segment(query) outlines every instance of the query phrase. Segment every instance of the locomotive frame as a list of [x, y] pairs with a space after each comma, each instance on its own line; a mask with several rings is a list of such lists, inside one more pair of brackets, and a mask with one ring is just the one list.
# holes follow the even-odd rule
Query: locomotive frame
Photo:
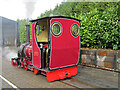
[[[73, 76], [77, 74], [77, 66], [79, 62], [79, 60], [80, 52], [79, 54], [80, 48], [80, 20], [74, 18], [61, 16], [55, 16], [53, 17], [47, 17], [39, 19], [33, 20], [31, 20], [32, 24], [32, 39], [30, 42], [30, 43], [22, 45], [21, 51], [18, 50], [18, 54], [19, 54], [17, 58], [12, 58], [12, 65], [15, 66], [22, 66], [25, 70], [30, 69], [28, 70], [34, 71], [34, 74], [38, 74], [38, 72], [39, 72], [47, 77], [47, 80], [51, 82], [52, 81], [62, 79]], [[28, 57], [32, 58], [29, 61], [29, 59], [27, 60]], [[73, 33], [73, 27], [75, 30]], [[77, 29], [77, 32], [74, 32], [76, 31]], [[76, 36], [73, 35], [76, 34]], [[77, 27], [74, 26], [76, 25]], [[61, 30], [62, 28], [62, 31], [59, 30]], [[54, 33], [52, 32], [55, 31]], [[32, 57], [31, 55], [32, 53]], [[41, 26], [43, 27], [40, 27]], [[59, 34], [58, 32], [59, 31]]]

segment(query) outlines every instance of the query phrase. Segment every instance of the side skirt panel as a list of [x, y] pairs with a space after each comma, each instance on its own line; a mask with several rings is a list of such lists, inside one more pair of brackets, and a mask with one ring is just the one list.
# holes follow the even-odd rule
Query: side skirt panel
[[49, 82], [61, 79], [65, 79], [65, 78], [73, 76], [77, 74], [77, 66], [73, 67], [71, 67], [58, 70], [47, 72], [47, 76], [46, 74], [47, 78], [47, 79]]

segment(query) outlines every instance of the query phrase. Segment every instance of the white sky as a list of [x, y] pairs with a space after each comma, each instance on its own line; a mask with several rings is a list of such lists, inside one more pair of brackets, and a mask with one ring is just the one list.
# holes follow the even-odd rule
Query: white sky
[[[30, 18], [35, 19], [39, 16], [41, 16], [39, 15], [47, 10], [54, 9], [54, 7], [58, 4], [59, 4], [64, 0], [0, 0], [0, 16], [2, 16], [13, 20], [22, 19], [30, 17]], [[32, 12], [30, 16], [27, 16], [27, 12], [26, 14], [27, 10], [25, 4], [25, 2], [35, 2], [34, 7], [34, 9], [33, 14]]]

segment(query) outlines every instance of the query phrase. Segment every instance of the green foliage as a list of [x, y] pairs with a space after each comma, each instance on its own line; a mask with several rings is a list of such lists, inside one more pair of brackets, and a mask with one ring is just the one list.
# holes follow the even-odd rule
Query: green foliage
[[[26, 19], [20, 20], [18, 18], [17, 22], [19, 23], [19, 38], [21, 43], [26, 43], [27, 40], [26, 35], [26, 28], [27, 20]], [[30, 39], [32, 39], [32, 32], [31, 27], [31, 23], [29, 23], [30, 25]]]
[[[107, 48], [116, 49], [120, 49], [120, 34], [119, 25], [118, 18], [119, 20], [118, 14], [120, 14], [118, 9], [119, 3], [115, 2], [87, 2], [89, 3], [83, 2], [63, 2], [63, 3], [58, 6], [57, 4], [56, 8], [52, 11], [51, 12], [50, 10], [51, 14], [56, 15], [68, 16], [79, 19], [81, 20], [80, 24], [81, 24], [80, 28], [81, 42], [82, 47], [97, 48]], [[45, 12], [43, 16], [47, 14], [47, 12]], [[50, 16], [50, 13], [49, 14]]]
[[99, 10], [95, 9], [94, 9], [88, 13], [87, 13], [83, 15], [81, 14], [77, 17], [82, 20], [81, 23], [81, 43], [83, 47], [100, 48], [107, 48], [118, 49], [120, 42], [120, 38], [119, 40], [120, 36], [119, 25], [118, 20], [117, 9], [117, 5], [116, 8], [112, 7], [108, 8], [106, 11], [100, 12]]
[[[95, 48], [107, 48], [116, 49], [120, 49], [120, 29], [119, 31], [120, 23], [120, 10], [119, 5], [120, 7], [120, 2], [63, 2], [59, 5], [55, 5], [57, 6], [52, 10], [46, 11], [46, 12], [41, 14], [38, 18], [50, 16], [54, 15], [55, 16], [66, 16], [76, 18], [81, 20], [80, 25], [81, 23], [80, 29], [81, 41], [81, 45], [82, 47]], [[20, 25], [20, 41], [23, 43], [27, 42], [26, 41], [26, 30], [25, 28], [26, 20], [18, 20]], [[31, 36], [31, 31], [30, 34]]]

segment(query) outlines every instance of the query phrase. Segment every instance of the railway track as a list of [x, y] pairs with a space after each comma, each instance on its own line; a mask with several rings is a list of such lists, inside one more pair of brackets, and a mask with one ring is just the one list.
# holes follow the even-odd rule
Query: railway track
[[[71, 87], [76, 88], [80, 88], [76, 86], [65, 82], [63, 81], [58, 81], [60, 82]], [[81, 90], [82, 90], [82, 89], [81, 88]]]
[[[77, 80], [73, 78], [71, 78], [71, 81], [81, 84], [86, 85], [84, 86], [88, 86], [92, 88], [103, 88], [92, 84], [91, 84], [78, 80]], [[58, 81], [60, 82], [71, 87], [76, 88], [80, 88], [78, 89], [83, 90], [82, 87], [77, 86], [64, 81]]]

